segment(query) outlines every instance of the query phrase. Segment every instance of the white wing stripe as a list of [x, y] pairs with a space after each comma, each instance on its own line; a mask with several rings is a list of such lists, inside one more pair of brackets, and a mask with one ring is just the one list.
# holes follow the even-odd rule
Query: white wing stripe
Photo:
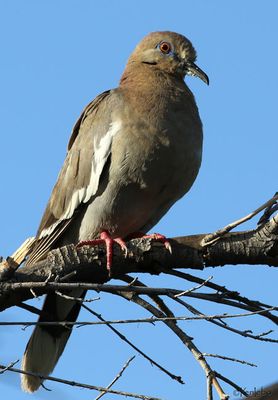
[[91, 173], [90, 180], [89, 184], [86, 190], [86, 198], [82, 201], [87, 202], [96, 192], [98, 187], [99, 181], [100, 176], [103, 168], [111, 149], [112, 141], [113, 137], [119, 132], [122, 125], [122, 121], [116, 121], [111, 123], [107, 132], [101, 139], [98, 146], [94, 143], [95, 150], [94, 157], [92, 161]]
[[94, 141], [94, 151], [92, 155], [92, 159], [90, 180], [88, 186], [77, 190], [73, 193], [72, 197], [66, 209], [62, 215], [59, 221], [57, 221], [46, 229], [43, 230], [40, 235], [40, 238], [50, 235], [54, 230], [61, 220], [70, 219], [78, 206], [81, 202], [86, 203], [97, 192], [99, 181], [103, 168], [111, 150], [112, 141], [114, 136], [121, 130], [122, 123], [119, 119], [118, 121], [112, 122], [109, 126], [109, 128], [105, 135], [100, 140], [98, 145]]
[[78, 205], [83, 201], [86, 189], [84, 188], [83, 188], [74, 192], [74, 193], [68, 206], [66, 210], [63, 214], [61, 219], [69, 219], [73, 214]]

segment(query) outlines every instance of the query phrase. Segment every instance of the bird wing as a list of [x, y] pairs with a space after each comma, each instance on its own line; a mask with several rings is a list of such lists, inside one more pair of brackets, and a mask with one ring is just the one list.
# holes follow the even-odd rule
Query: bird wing
[[72, 221], [84, 203], [88, 202], [98, 189], [103, 169], [110, 155], [113, 136], [116, 132], [119, 126], [111, 123], [111, 91], [106, 91], [99, 95], [90, 103], [86, 107], [77, 121], [74, 127], [69, 141], [67, 155], [49, 200], [38, 230], [36, 242], [28, 258], [26, 264], [32, 264], [45, 256], [46, 254]]

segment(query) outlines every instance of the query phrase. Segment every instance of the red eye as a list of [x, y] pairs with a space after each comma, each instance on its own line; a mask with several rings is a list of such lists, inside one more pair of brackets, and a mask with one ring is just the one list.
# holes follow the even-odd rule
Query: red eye
[[166, 42], [161, 42], [159, 46], [160, 51], [165, 54], [166, 54], [170, 53], [171, 49], [171, 47], [170, 43]]

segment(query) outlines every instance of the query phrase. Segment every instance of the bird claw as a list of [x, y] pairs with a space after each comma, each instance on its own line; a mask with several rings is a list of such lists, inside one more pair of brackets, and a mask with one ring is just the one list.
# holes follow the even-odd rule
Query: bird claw
[[169, 241], [166, 239], [164, 243], [164, 245], [166, 249], [166, 251], [167, 249], [172, 256], [172, 247]]
[[172, 253], [172, 248], [170, 243], [168, 239], [163, 235], [158, 233], [156, 233], [152, 234], [144, 235], [143, 238], [149, 238], [162, 243], [166, 249], [167, 250], [168, 250], [171, 255]]
[[105, 244], [106, 248], [106, 256], [107, 260], [106, 263], [106, 267], [110, 278], [111, 274], [111, 270], [113, 259], [113, 244], [116, 243], [119, 245], [124, 253], [124, 257], [126, 258], [128, 253], [128, 250], [125, 241], [121, 238], [112, 238], [108, 231], [104, 231], [100, 233], [100, 238], [86, 241], [82, 241], [77, 244], [77, 247], [81, 247], [85, 245], [94, 246], [102, 244]]
[[125, 259], [126, 258], [128, 254], [128, 250], [125, 242], [122, 238], [114, 238], [116, 239], [111, 239], [115, 242], [120, 246], [122, 251], [123, 251], [124, 255]]
[[[78, 243], [76, 247], [81, 247], [86, 245], [91, 246], [95, 246], [105, 244], [106, 248], [106, 252], [107, 260], [106, 265], [109, 276], [111, 276], [111, 270], [113, 259], [113, 244], [116, 243], [120, 246], [125, 258], [128, 256], [128, 251], [125, 240], [119, 237], [117, 238], [112, 238], [108, 231], [104, 231], [100, 233], [100, 238], [86, 241], [82, 241]], [[135, 238], [148, 238], [162, 243], [167, 250], [172, 254], [172, 248], [170, 243], [168, 239], [163, 235], [158, 233], [150, 234], [145, 234], [138, 232], [140, 233], [135, 233], [128, 236], [128, 240]]]
[[157, 233], [149, 234], [145, 234], [141, 232], [135, 232], [129, 235], [128, 234], [127, 240], [129, 240], [139, 238], [146, 238], [154, 240], [162, 243], [167, 250], [168, 250], [171, 255], [172, 253], [172, 249], [171, 245], [169, 241], [164, 235]]

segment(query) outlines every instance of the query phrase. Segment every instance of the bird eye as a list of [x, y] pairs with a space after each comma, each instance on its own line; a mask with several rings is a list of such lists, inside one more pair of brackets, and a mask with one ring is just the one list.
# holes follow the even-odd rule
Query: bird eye
[[161, 52], [165, 54], [169, 54], [171, 50], [171, 46], [170, 43], [166, 42], [162, 42], [159, 44], [159, 48]]

